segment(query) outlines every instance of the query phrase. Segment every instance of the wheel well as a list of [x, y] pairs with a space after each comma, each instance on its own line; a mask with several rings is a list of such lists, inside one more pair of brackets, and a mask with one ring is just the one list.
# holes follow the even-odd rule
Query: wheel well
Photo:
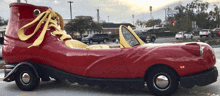
[[148, 68], [145, 73], [144, 80], [146, 81], [148, 74], [154, 69], [160, 67], [167, 68], [173, 71], [174, 73], [175, 71], [175, 73], [178, 77], [179, 79], [179, 76], [177, 72], [171, 67], [167, 65], [163, 64], [155, 64], [157, 65], [153, 65]]
[[15, 69], [14, 72], [17, 72], [20, 68], [24, 67], [28, 67], [32, 69], [35, 73], [37, 76], [38, 77], [42, 76], [41, 75], [38, 68], [35, 66], [33, 66], [35, 65], [29, 62], [22, 62], [18, 64], [18, 66], [17, 64]]

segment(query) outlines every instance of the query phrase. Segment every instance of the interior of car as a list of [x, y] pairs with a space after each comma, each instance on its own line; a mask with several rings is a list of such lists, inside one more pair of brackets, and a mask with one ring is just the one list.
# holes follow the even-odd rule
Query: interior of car
[[130, 48], [134, 46], [145, 44], [136, 34], [129, 25], [128, 27], [127, 27], [123, 25], [122, 24], [119, 28], [119, 42], [120, 46], [111, 46], [103, 44], [104, 45], [90, 45], [90, 46], [83, 43], [83, 42], [76, 40], [69, 40], [65, 41], [65, 45], [70, 48], [74, 48], [89, 49], [104, 49], [119, 48]]

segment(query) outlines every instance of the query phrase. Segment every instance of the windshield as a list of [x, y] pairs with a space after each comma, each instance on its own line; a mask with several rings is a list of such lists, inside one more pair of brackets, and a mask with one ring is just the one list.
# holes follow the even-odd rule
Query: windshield
[[86, 37], [91, 37], [95, 34], [90, 34]]
[[125, 29], [127, 28], [122, 27], [122, 33], [125, 39], [130, 46], [140, 45], [139, 44], [139, 43], [135, 38], [129, 31], [130, 30]]

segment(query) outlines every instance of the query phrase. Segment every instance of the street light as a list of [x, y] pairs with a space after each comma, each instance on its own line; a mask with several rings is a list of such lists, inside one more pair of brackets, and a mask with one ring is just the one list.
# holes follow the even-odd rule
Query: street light
[[72, 19], [72, 12], [71, 3], [73, 3], [73, 1], [68, 1], [69, 4], [70, 2], [70, 11], [71, 21]]
[[108, 33], [109, 31], [109, 16], [107, 16], [108, 18]]
[[149, 6], [149, 7], [151, 18], [153, 22], [153, 28], [155, 34], [154, 23], [155, 25], [154, 19], [152, 15], [152, 6], [146, 5], [148, 6]]

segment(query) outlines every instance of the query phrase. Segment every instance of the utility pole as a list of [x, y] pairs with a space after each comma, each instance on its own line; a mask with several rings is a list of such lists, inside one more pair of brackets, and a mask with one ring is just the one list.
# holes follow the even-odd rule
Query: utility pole
[[70, 11], [71, 21], [72, 19], [72, 12], [71, 3], [73, 3], [73, 1], [68, 1], [69, 4], [70, 2]]
[[[98, 27], [99, 25], [99, 7], [97, 10], [97, 15]], [[98, 32], [99, 33], [100, 33], [99, 29]]]
[[20, 3], [20, 0], [17, 0], [17, 3]]
[[133, 22], [133, 26], [134, 24], [134, 14], [132, 14]]
[[153, 28], [155, 34], [154, 23], [155, 25], [154, 19], [152, 15], [152, 6], [149, 6], [150, 10], [150, 14], [153, 22]]
[[164, 9], [165, 11], [165, 22], [167, 17], [166, 14], [166, 8]]
[[97, 19], [99, 25], [99, 7], [97, 10]]
[[107, 16], [108, 18], [108, 33], [109, 31], [109, 16]]

